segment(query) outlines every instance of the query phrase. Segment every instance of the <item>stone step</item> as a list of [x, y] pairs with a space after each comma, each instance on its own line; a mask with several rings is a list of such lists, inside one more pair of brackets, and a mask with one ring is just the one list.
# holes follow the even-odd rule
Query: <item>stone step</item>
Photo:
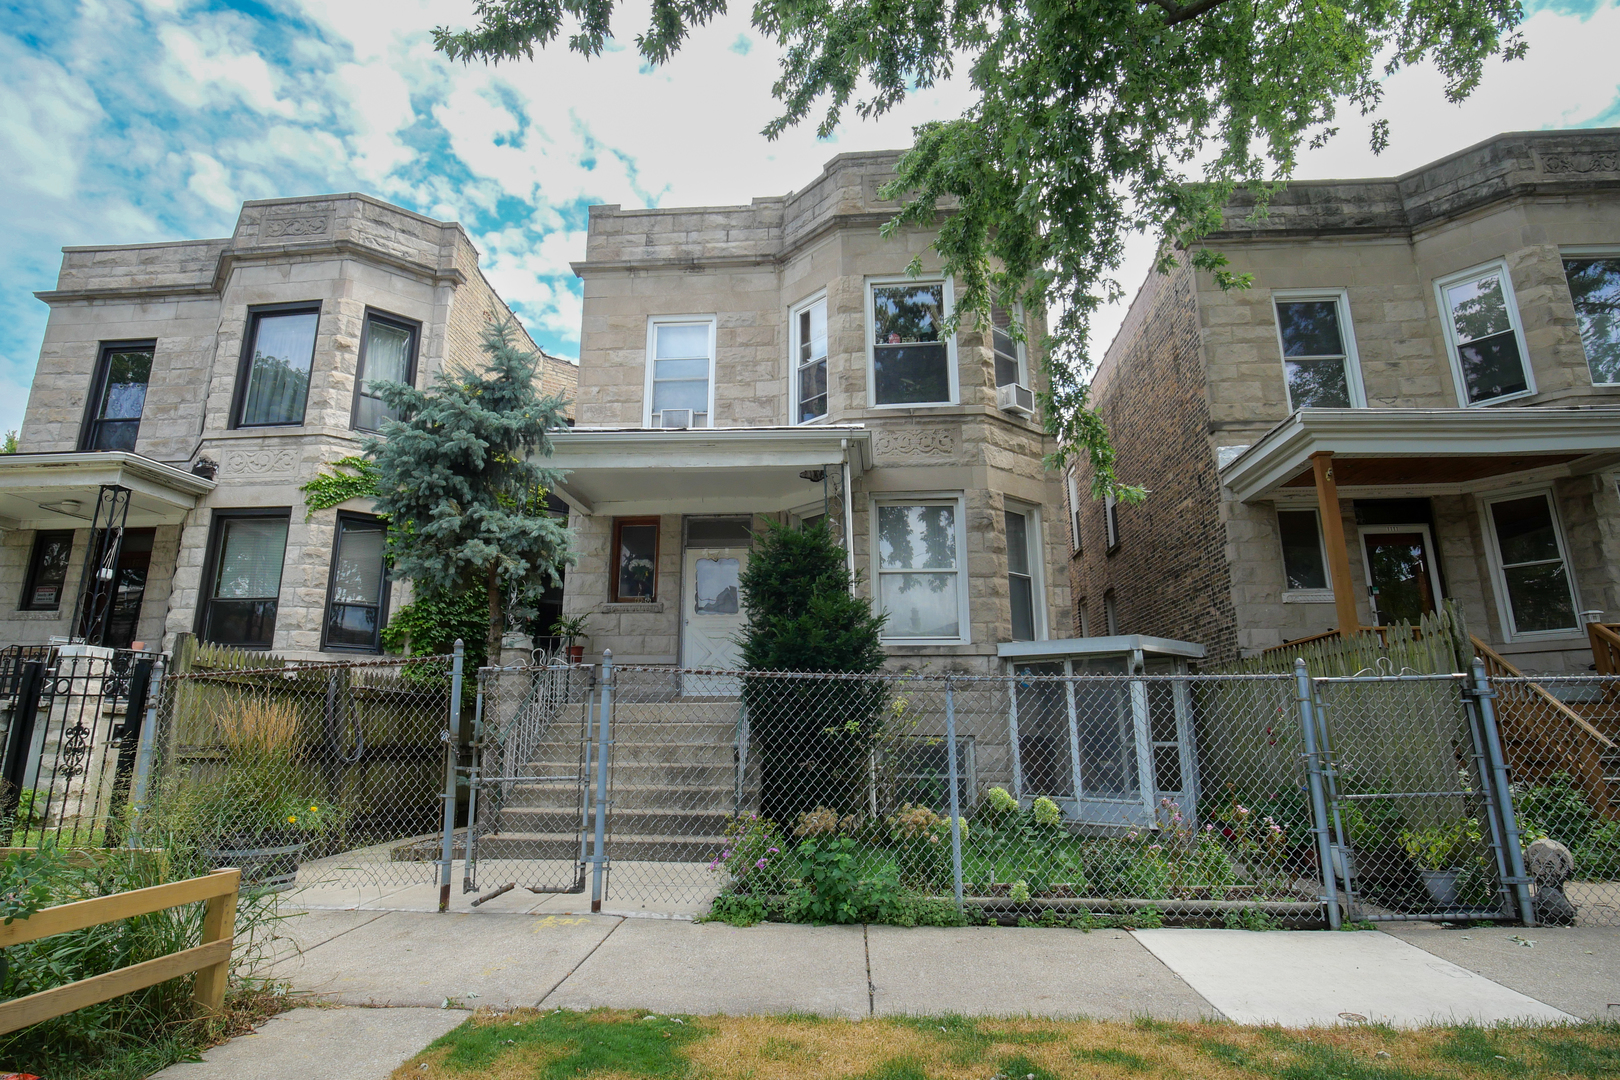
[[[724, 849], [726, 839], [721, 835], [674, 837], [615, 832], [607, 849], [614, 861], [709, 862]], [[575, 833], [493, 833], [478, 840], [479, 860], [506, 859], [575, 859], [580, 853], [580, 836]]]
[[[610, 794], [615, 810], [640, 809], [682, 809], [729, 812], [737, 796], [732, 783], [712, 784], [629, 783], [612, 783]], [[537, 786], [525, 789], [522, 785], [513, 785], [503, 809], [567, 809], [578, 805], [576, 789], [553, 786], [549, 789]]]
[[[725, 810], [641, 809], [614, 808], [609, 817], [609, 827], [617, 832], [678, 838], [703, 835], [722, 835], [732, 816], [729, 805]], [[534, 833], [562, 833], [581, 825], [589, 832], [594, 826], [594, 816], [583, 814], [577, 806], [571, 810], [528, 807], [506, 807], [501, 811], [500, 824], [502, 832]]]

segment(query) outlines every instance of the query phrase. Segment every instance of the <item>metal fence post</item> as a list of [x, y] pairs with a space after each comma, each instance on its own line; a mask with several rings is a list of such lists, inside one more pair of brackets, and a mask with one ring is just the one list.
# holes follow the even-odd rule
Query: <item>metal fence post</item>
[[459, 752], [460, 718], [464, 654], [464, 642], [458, 638], [454, 643], [448, 729], [443, 736], [446, 743], [442, 851], [439, 880], [440, 890], [438, 911], [448, 911], [451, 886], [456, 802], [457, 761]]
[[949, 776], [949, 800], [951, 820], [951, 849], [953, 889], [957, 911], [961, 915], [964, 910], [961, 841], [961, 826], [958, 759], [955, 716], [954, 689], [952, 681], [948, 675], [945, 681], [946, 738], [947, 742], [947, 764]]
[[603, 898], [604, 871], [606, 862], [605, 847], [605, 819], [608, 808], [607, 789], [608, 767], [607, 759], [610, 745], [610, 722], [613, 704], [613, 674], [611, 650], [604, 650], [602, 660], [602, 675], [597, 708], [597, 736], [596, 785], [594, 801], [594, 830], [592, 862], [593, 870], [591, 909], [593, 913], [600, 912]]
[[1524, 864], [1520, 838], [1508, 775], [1500, 740], [1494, 706], [1495, 693], [1488, 680], [1482, 660], [1475, 656], [1471, 666], [1473, 695], [1477, 703], [1487, 759], [1490, 769], [1489, 785], [1495, 791], [1498, 817], [1508, 861], [1508, 867], [1522, 923], [1527, 927], [1535, 925], [1534, 911]]
[[148, 701], [144, 722], [140, 728], [131, 783], [130, 802], [132, 817], [132, 828], [126, 845], [134, 849], [142, 846], [139, 836], [142, 824], [140, 815], [145, 812], [151, 780], [158, 721], [158, 713], [163, 693], [165, 666], [164, 659], [159, 655], [153, 666], [149, 682]]
[[463, 893], [474, 892], [476, 887], [477, 834], [478, 797], [483, 736], [483, 713], [485, 697], [485, 669], [480, 669], [476, 674], [476, 698], [472, 732], [470, 762], [467, 781], [469, 790], [467, 837], [464, 854]]
[[1333, 864], [1331, 836], [1323, 780], [1323, 767], [1312, 700], [1312, 688], [1305, 662], [1301, 657], [1295, 661], [1296, 689], [1305, 748], [1308, 782], [1323, 894], [1329, 929], [1340, 930], [1341, 920], [1336, 875]]

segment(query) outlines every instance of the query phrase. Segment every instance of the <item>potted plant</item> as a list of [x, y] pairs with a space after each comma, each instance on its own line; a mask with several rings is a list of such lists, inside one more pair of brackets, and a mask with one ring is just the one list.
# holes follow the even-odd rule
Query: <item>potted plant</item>
[[1418, 868], [1424, 884], [1432, 899], [1442, 907], [1457, 907], [1459, 895], [1458, 882], [1464, 871], [1463, 863], [1473, 854], [1482, 838], [1477, 819], [1469, 818], [1442, 825], [1427, 826], [1423, 828], [1403, 830], [1400, 835], [1402, 845]]
[[561, 616], [554, 623], [551, 629], [553, 634], [565, 640], [567, 660], [572, 664], [579, 664], [583, 662], [584, 646], [575, 642], [586, 637], [588, 616], [583, 613], [571, 616]]

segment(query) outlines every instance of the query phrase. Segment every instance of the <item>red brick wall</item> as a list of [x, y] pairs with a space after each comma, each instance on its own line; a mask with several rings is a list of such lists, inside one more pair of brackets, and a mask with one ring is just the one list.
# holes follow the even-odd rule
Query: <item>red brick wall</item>
[[1121, 481], [1150, 489], [1144, 503], [1117, 507], [1119, 542], [1114, 554], [1107, 554], [1103, 502], [1089, 498], [1091, 471], [1088, 461], [1076, 465], [1083, 549], [1069, 564], [1077, 634], [1079, 605], [1085, 601], [1092, 636], [1105, 634], [1103, 596], [1109, 589], [1115, 593], [1120, 632], [1186, 640], [1207, 646], [1210, 664], [1237, 657], [1236, 624], [1224, 530], [1219, 519], [1219, 483], [1209, 432], [1209, 414], [1193, 274], [1184, 268], [1166, 276], [1150, 275], [1093, 380], [1094, 403], [1107, 425], [1118, 454], [1116, 472]]

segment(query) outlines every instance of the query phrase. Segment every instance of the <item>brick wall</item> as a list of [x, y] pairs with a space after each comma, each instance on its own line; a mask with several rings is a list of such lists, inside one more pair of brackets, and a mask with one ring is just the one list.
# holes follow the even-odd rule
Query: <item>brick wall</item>
[[1086, 603], [1092, 635], [1104, 635], [1103, 596], [1111, 589], [1116, 600], [1120, 632], [1186, 640], [1206, 645], [1211, 663], [1236, 656], [1235, 618], [1226, 553], [1226, 535], [1218, 517], [1219, 485], [1208, 433], [1209, 416], [1193, 274], [1185, 268], [1166, 276], [1152, 275], [1144, 285], [1094, 381], [1094, 402], [1109, 428], [1118, 456], [1117, 475], [1125, 483], [1140, 483], [1152, 489], [1143, 504], [1117, 507], [1119, 545], [1112, 556], [1106, 552], [1104, 503], [1090, 499], [1091, 469], [1084, 461], [1076, 469], [1083, 551], [1069, 562], [1075, 629], [1079, 631], [1078, 604]]

